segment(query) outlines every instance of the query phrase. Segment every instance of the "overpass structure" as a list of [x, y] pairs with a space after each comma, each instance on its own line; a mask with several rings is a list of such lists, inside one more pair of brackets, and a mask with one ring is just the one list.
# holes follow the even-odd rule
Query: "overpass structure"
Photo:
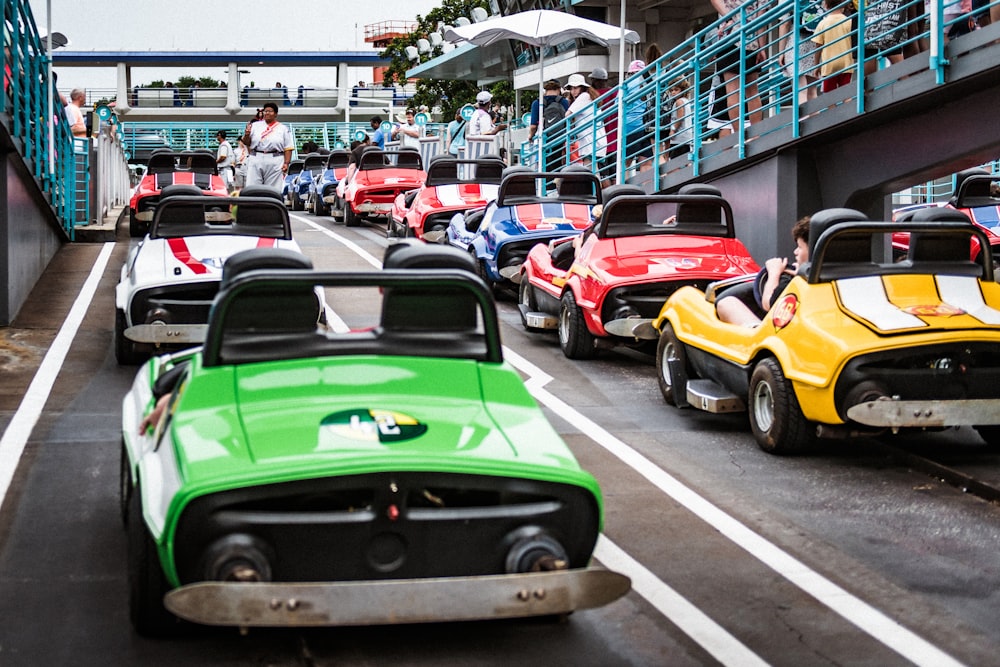
[[[109, 67], [117, 70], [117, 84], [113, 95], [116, 113], [125, 121], [222, 121], [241, 115], [248, 108], [251, 112], [270, 100], [280, 106], [282, 119], [312, 122], [336, 120], [350, 122], [352, 111], [356, 117], [366, 117], [373, 110], [406, 105], [405, 89], [371, 85], [361, 88], [353, 85], [349, 78], [349, 67], [381, 67], [389, 62], [376, 50], [354, 51], [221, 51], [71, 51], [59, 50], [52, 54], [53, 66], [58, 68], [89, 67]], [[225, 67], [228, 73], [225, 87], [187, 89], [140, 87], [132, 85], [132, 69], [142, 67]], [[330, 68], [336, 75], [336, 86], [327, 88], [299, 86], [292, 89], [248, 87], [240, 78], [240, 70], [262, 66], [273, 67]]]

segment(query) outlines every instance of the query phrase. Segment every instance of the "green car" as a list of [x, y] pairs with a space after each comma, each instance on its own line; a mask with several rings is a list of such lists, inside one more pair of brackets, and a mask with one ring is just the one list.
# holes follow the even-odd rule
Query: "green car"
[[124, 402], [120, 505], [128, 534], [130, 617], [138, 633], [163, 636], [179, 629], [178, 618], [198, 623], [241, 627], [387, 624], [564, 614], [609, 603], [629, 591], [628, 577], [589, 565], [602, 523], [602, 500], [596, 480], [581, 468], [523, 385], [518, 373], [502, 359], [496, 310], [490, 292], [465, 254], [445, 247], [402, 242], [387, 249], [383, 271], [364, 273], [317, 272], [302, 255], [272, 248], [246, 251], [228, 259], [202, 347], [152, 359], [141, 368]]

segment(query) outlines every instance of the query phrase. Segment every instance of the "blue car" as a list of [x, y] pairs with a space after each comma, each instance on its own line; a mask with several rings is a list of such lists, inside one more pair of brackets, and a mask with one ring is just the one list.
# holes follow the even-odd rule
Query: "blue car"
[[347, 167], [350, 160], [350, 152], [345, 149], [335, 149], [326, 157], [326, 161], [321, 173], [312, 179], [308, 193], [307, 207], [315, 216], [330, 216], [331, 206], [336, 200], [336, 190], [339, 183], [346, 175]]
[[[602, 202], [600, 182], [594, 174], [579, 167], [569, 167], [559, 172], [535, 172], [526, 167], [517, 166], [505, 169], [496, 199], [482, 209], [466, 213], [458, 213], [451, 219], [443, 242], [472, 254], [482, 278], [497, 289], [515, 289], [520, 270], [531, 248], [538, 244], [579, 234], [592, 223], [592, 207]], [[553, 194], [544, 195], [546, 183], [555, 183]]]
[[298, 174], [300, 174], [304, 167], [304, 160], [299, 159], [295, 159], [290, 162], [286, 172], [282, 188], [282, 198], [286, 206], [294, 208], [294, 203], [292, 197], [294, 180]]
[[325, 165], [326, 156], [318, 153], [309, 153], [303, 159], [302, 169], [293, 177], [289, 187], [289, 196], [291, 208], [297, 211], [305, 210], [314, 179], [319, 176]]

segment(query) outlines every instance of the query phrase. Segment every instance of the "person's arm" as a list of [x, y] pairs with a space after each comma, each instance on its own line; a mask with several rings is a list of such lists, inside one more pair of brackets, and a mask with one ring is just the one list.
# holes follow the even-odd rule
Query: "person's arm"
[[774, 296], [776, 296], [775, 292], [779, 285], [783, 273], [787, 266], [787, 258], [771, 258], [764, 263], [768, 273], [767, 280], [761, 291], [761, 306], [765, 311], [769, 311], [772, 305], [771, 301]]
[[251, 145], [251, 128], [254, 121], [251, 121], [246, 123], [244, 134], [241, 136], [240, 141], [249, 148]]
[[282, 172], [286, 173], [292, 158], [293, 148], [291, 147], [286, 147], [284, 150], [284, 161], [282, 167]]

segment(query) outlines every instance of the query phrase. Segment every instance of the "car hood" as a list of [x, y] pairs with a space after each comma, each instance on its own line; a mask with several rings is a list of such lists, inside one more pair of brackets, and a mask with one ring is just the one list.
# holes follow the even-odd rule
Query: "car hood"
[[516, 372], [504, 364], [483, 364], [471, 360], [404, 357], [371, 358], [366, 356], [300, 360], [240, 366], [219, 372], [218, 384], [194, 382], [175, 418], [174, 431], [188, 483], [198, 486], [234, 485], [337, 474], [355, 474], [377, 470], [430, 470], [493, 474], [524, 474], [531, 471], [561, 469], [569, 478], [581, 474], [575, 459], [538, 409]]
[[420, 200], [423, 205], [432, 209], [464, 209], [482, 206], [496, 198], [499, 186], [488, 184], [450, 184], [428, 188], [428, 191], [420, 196]]
[[277, 247], [300, 250], [295, 241], [251, 236], [221, 235], [188, 237], [145, 239], [136, 256], [132, 270], [133, 282], [138, 285], [167, 281], [176, 283], [181, 280], [214, 277], [221, 278], [223, 264], [228, 257], [240, 251], [261, 247]]
[[994, 284], [986, 285], [973, 276], [923, 275], [905, 275], [865, 276], [834, 281], [838, 304], [843, 313], [879, 335], [926, 333], [930, 331], [1000, 329], [1000, 295]]
[[527, 234], [535, 232], [554, 232], [573, 233], [585, 229], [591, 222], [591, 206], [584, 204], [573, 204], [558, 202], [547, 202], [512, 206], [496, 207], [488, 223], [498, 232], [502, 231], [508, 234]]
[[594, 260], [592, 267], [599, 273], [603, 273], [610, 283], [616, 280], [668, 280], [709, 275], [719, 279], [732, 275], [743, 275], [746, 271], [744, 263], [738, 262], [730, 252], [725, 239], [676, 235], [656, 235], [618, 238], [613, 240], [614, 252]]

